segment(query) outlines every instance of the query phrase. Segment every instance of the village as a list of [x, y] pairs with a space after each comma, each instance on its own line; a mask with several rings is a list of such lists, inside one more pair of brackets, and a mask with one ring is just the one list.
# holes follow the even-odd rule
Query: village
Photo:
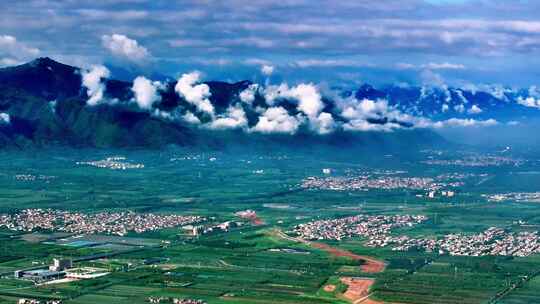
[[536, 202], [536, 203], [540, 202], [540, 192], [512, 192], [510, 193], [497, 194], [481, 195], [486, 199], [491, 202], [513, 201], [518, 202]]
[[384, 247], [391, 246], [393, 251], [423, 250], [427, 252], [433, 252], [441, 255], [464, 256], [508, 256], [525, 257], [533, 254], [540, 253], [540, 239], [537, 232], [512, 232], [504, 228], [490, 227], [481, 233], [472, 235], [462, 234], [448, 234], [438, 239], [420, 238], [413, 238], [406, 236], [397, 236], [392, 234], [392, 229], [409, 228], [427, 221], [427, 217], [420, 215], [368, 216], [359, 215], [339, 219], [323, 220], [297, 225], [292, 232], [306, 240], [335, 240], [340, 241], [347, 238], [360, 237], [365, 239], [365, 245], [369, 247]]
[[10, 230], [31, 232], [37, 230], [44, 230], [73, 233], [78, 234], [94, 234], [98, 233], [109, 234], [124, 236], [130, 232], [140, 233], [181, 226], [199, 223], [205, 221], [205, 218], [198, 216], [188, 216], [172, 214], [165, 215], [149, 213], [121, 212], [84, 213], [50, 209], [26, 209], [14, 214], [0, 214], [0, 228], [6, 228]]
[[90, 166], [98, 168], [104, 168], [114, 170], [140, 169], [144, 168], [144, 164], [140, 163], [133, 163], [127, 162], [125, 157], [116, 156], [114, 157], [107, 157], [106, 159], [94, 161], [82, 161], [76, 162], [76, 165], [83, 166]]
[[357, 215], [343, 218], [316, 221], [304, 224], [297, 225], [293, 232], [297, 235], [306, 240], [340, 240], [352, 237], [359, 237], [366, 238], [368, 242], [377, 240], [384, 236], [388, 236], [393, 228], [412, 227], [427, 220], [427, 217], [422, 215], [379, 215], [375, 216]]
[[480, 155], [476, 156], [471, 156], [460, 159], [453, 159], [449, 160], [439, 159], [431, 159], [421, 162], [429, 165], [456, 166], [466, 167], [470, 167], [507, 166], [520, 166], [524, 164], [524, 160], [520, 159], [510, 158], [512, 157], [499, 156]]
[[155, 303], [153, 304], [162, 303], [185, 304], [206, 304], [206, 302], [202, 300], [194, 299], [183, 299], [179, 298], [159, 297], [148, 297], [147, 300], [150, 303]]
[[353, 177], [308, 177], [301, 182], [301, 187], [307, 189], [313, 189], [339, 191], [367, 191], [371, 189], [386, 190], [403, 189], [418, 190], [433, 191], [448, 187], [458, 187], [463, 185], [463, 182], [456, 181], [452, 182], [439, 182], [432, 178], [422, 177], [405, 177], [383, 176], [361, 175]]
[[405, 236], [397, 238], [388, 238], [385, 243], [394, 245], [393, 250], [398, 251], [406, 251], [413, 248], [422, 249], [428, 252], [438, 252], [438, 254], [448, 254], [454, 256], [508, 256], [525, 257], [533, 254], [540, 253], [540, 240], [537, 232], [521, 232], [517, 233], [508, 231], [504, 229], [495, 227], [491, 227], [480, 233], [472, 235], [458, 234], [449, 234], [438, 240], [430, 239], [421, 239], [409, 238]]

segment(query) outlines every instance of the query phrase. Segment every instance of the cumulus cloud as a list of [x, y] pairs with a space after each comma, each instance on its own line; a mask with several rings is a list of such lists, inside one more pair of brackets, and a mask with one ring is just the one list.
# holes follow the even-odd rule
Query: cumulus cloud
[[472, 107], [466, 112], [469, 114], [473, 115], [482, 113], [483, 111], [480, 107], [476, 105], [472, 105]]
[[454, 109], [456, 112], [463, 113], [465, 112], [465, 106], [463, 104], [459, 104], [459, 105], [454, 106]]
[[332, 114], [325, 112], [323, 112], [318, 115], [316, 119], [311, 120], [312, 126], [313, 129], [319, 134], [328, 134], [332, 132], [333, 132], [336, 127], [336, 124], [332, 115]]
[[310, 118], [316, 118], [320, 112], [324, 107], [320, 94], [316, 86], [312, 84], [300, 84], [291, 88], [286, 84], [284, 83], [278, 86], [269, 86], [264, 90], [266, 99], [269, 105], [273, 105], [275, 100], [279, 98], [290, 99], [295, 99], [298, 103], [297, 109], [305, 114]]
[[409, 116], [401, 113], [397, 110], [390, 108], [387, 101], [385, 100], [374, 101], [369, 99], [364, 99], [360, 101], [356, 99], [349, 99], [338, 103], [342, 111], [341, 114], [347, 121], [343, 126], [344, 130], [361, 131], [390, 131], [401, 128], [401, 125], [396, 122], [400, 121], [407, 122], [411, 120]]
[[320, 134], [326, 134], [334, 130], [335, 124], [331, 113], [321, 113], [325, 106], [321, 95], [317, 86], [311, 83], [306, 84], [304, 83], [289, 88], [287, 84], [283, 83], [278, 86], [267, 86], [264, 90], [266, 100], [269, 105], [273, 105], [278, 98], [297, 100], [297, 110], [306, 115], [311, 128], [313, 130]]
[[259, 85], [257, 84], [251, 84], [246, 89], [241, 92], [240, 91], [239, 97], [242, 102], [247, 104], [251, 105], [255, 99], [256, 94], [259, 88]]
[[298, 100], [298, 110], [304, 113], [311, 119], [317, 116], [320, 112], [323, 109], [324, 105], [321, 99], [321, 95], [315, 85], [311, 84], [301, 84], [294, 87], [284, 93], [284, 95]]
[[199, 72], [195, 71], [190, 73], [184, 74], [180, 77], [175, 86], [175, 91], [188, 102], [194, 105], [199, 111], [207, 113], [212, 117], [216, 114], [213, 106], [209, 99], [211, 95], [209, 86], [205, 84], [199, 84], [201, 76]]
[[2, 113], [4, 112], [0, 113], [0, 124], [10, 124], [11, 120], [10, 115], [7, 113]]
[[212, 129], [231, 129], [242, 128], [247, 127], [248, 122], [245, 111], [239, 104], [235, 106], [231, 106], [227, 109], [226, 114], [218, 115], [216, 119], [209, 123], [208, 127]]
[[16, 37], [8, 35], [0, 35], [0, 66], [4, 66], [15, 65], [20, 63], [25, 60], [32, 59], [40, 54], [40, 50], [37, 48], [30, 47], [25, 44], [18, 41]]
[[201, 123], [200, 119], [191, 112], [189, 111], [187, 111], [182, 117], [183, 120], [191, 124], [199, 124]]
[[154, 82], [142, 76], [140, 76], [134, 79], [132, 88], [131, 88], [134, 94], [134, 99], [138, 106], [142, 109], [146, 110], [150, 110], [155, 102], [160, 101], [160, 96], [158, 93], [158, 89], [163, 85], [159, 82]]
[[276, 68], [272, 65], [268, 65], [266, 64], [261, 66], [261, 73], [266, 76], [271, 76], [273, 73], [275, 69]]
[[128, 38], [127, 36], [119, 34], [115, 34], [111, 35], [103, 35], [101, 38], [103, 46], [115, 56], [134, 62], [139, 63], [146, 60], [150, 57], [149, 51], [144, 47], [140, 45], [136, 40]]
[[259, 119], [257, 124], [250, 130], [254, 132], [265, 133], [281, 133], [294, 134], [298, 129], [301, 123], [301, 119], [300, 118], [289, 115], [288, 111], [282, 107], [270, 107], [263, 112]]
[[86, 103], [90, 106], [94, 106], [98, 104], [103, 102], [104, 99], [105, 85], [102, 81], [110, 76], [110, 71], [104, 66], [98, 65], [93, 67], [89, 70], [82, 70], [82, 84], [87, 90], [87, 94], [89, 98]]
[[478, 86], [478, 89], [484, 91], [488, 93], [494, 97], [501, 100], [507, 101], [508, 99], [506, 95], [506, 93], [512, 93], [512, 90], [504, 87], [504, 86], [497, 84], [493, 84], [495, 85], [482, 85]]
[[536, 108], [540, 109], [540, 99], [536, 99], [535, 97], [528, 97], [526, 98], [520, 97], [517, 99], [517, 103], [524, 106], [529, 107]]
[[275, 103], [277, 99], [282, 98], [288, 98], [284, 95], [289, 89], [289, 88], [287, 84], [283, 83], [279, 85], [269, 85], [263, 88], [262, 91], [265, 100], [267, 104], [271, 106]]

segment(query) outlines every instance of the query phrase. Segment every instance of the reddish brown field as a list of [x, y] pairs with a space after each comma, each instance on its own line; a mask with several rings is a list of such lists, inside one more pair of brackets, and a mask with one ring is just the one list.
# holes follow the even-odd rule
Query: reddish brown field
[[378, 273], [384, 271], [385, 267], [385, 262], [381, 261], [368, 256], [364, 256], [355, 254], [349, 251], [332, 247], [326, 244], [320, 243], [310, 243], [315, 248], [321, 249], [335, 256], [342, 257], [347, 257], [351, 258], [355, 260], [361, 260], [365, 262], [361, 266], [362, 271], [368, 273]]
[[265, 224], [263, 220], [261, 219], [254, 213], [253, 215], [239, 216], [240, 218], [249, 220], [250, 221], [252, 225], [257, 226], [263, 225]]
[[374, 300], [367, 298], [369, 299], [366, 299], [360, 302], [357, 302], [357, 304], [383, 304], [385, 303], [378, 301]]
[[347, 291], [343, 295], [346, 299], [354, 303], [357, 301], [361, 301], [358, 303], [362, 303], [361, 299], [366, 298], [369, 294], [369, 288], [373, 285], [374, 281], [373, 279], [355, 278], [348, 277], [344, 277], [340, 279], [342, 283], [348, 286]]
[[325, 289], [323, 290], [327, 292], [331, 292], [335, 291], [336, 287], [335, 285], [329, 284], [327, 285], [325, 285], [323, 289]]
[[258, 217], [251, 217], [250, 220], [253, 225], [257, 226], [264, 225], [264, 221]]

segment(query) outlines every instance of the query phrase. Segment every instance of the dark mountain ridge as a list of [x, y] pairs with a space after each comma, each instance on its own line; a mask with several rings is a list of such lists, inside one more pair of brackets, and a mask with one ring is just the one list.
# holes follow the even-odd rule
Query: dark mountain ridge
[[[260, 134], [248, 133], [237, 130], [219, 131], [200, 128], [178, 120], [166, 119], [149, 111], [143, 111], [130, 101], [133, 97], [132, 82], [109, 79], [105, 80], [105, 97], [110, 100], [119, 100], [119, 103], [106, 103], [95, 106], [89, 106], [85, 103], [88, 98], [86, 90], [81, 84], [82, 74], [81, 69], [60, 63], [48, 58], [39, 58], [31, 62], [18, 66], [0, 69], [0, 112], [9, 114], [11, 122], [0, 125], [0, 146], [24, 148], [29, 147], [42, 147], [52, 145], [66, 145], [78, 147], [130, 147], [159, 148], [167, 145], [196, 146], [220, 149], [232, 145], [270, 149], [281, 145], [306, 149], [314, 145], [323, 145], [340, 148], [353, 147], [368, 147], [386, 150], [426, 146], [444, 141], [431, 130], [399, 130], [391, 133], [377, 132], [350, 132], [338, 131], [330, 135], [316, 135], [302, 127], [296, 135]], [[211, 81], [204, 83], [209, 86], [211, 94], [209, 98], [215, 108], [217, 115], [224, 113], [231, 104], [238, 101], [240, 93], [253, 83], [246, 81], [231, 83]], [[187, 102], [174, 91], [175, 82], [169, 82], [159, 93], [162, 100], [155, 105], [155, 110], [170, 111], [180, 106], [191, 111], [196, 111], [195, 105]], [[250, 126], [254, 125], [258, 117], [254, 110], [246, 108], [246, 115]], [[293, 103], [285, 101], [283, 106], [297, 112]], [[259, 95], [253, 103], [262, 102]], [[377, 92], [373, 89], [367, 93]], [[203, 115], [202, 122], [206, 122]]]

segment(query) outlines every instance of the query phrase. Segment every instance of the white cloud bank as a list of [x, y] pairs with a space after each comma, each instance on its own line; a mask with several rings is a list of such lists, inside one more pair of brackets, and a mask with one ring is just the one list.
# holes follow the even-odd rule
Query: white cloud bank
[[[330, 98], [333, 103], [327, 105], [318, 86], [311, 83], [304, 83], [290, 87], [285, 83], [278, 85], [265, 85], [251, 84], [237, 95], [238, 99], [232, 99], [233, 103], [222, 113], [216, 113], [216, 109], [210, 100], [211, 95], [210, 86], [201, 82], [201, 74], [197, 71], [181, 75], [174, 87], [175, 92], [189, 104], [193, 105], [196, 111], [180, 106], [169, 112], [152, 112], [157, 116], [173, 120], [178, 119], [207, 129], [242, 129], [248, 132], [295, 134], [302, 126], [318, 134], [328, 134], [336, 130], [342, 130], [354, 132], [377, 131], [390, 132], [401, 129], [428, 128], [434, 129], [464, 127], [487, 127], [499, 124], [495, 119], [482, 120], [453, 118], [441, 121], [437, 121], [404, 113], [394, 106], [390, 106], [387, 100], [373, 100], [367, 99], [359, 100], [353, 97], [344, 98], [336, 94]], [[154, 82], [140, 75], [134, 81], [131, 89], [134, 94], [133, 101], [142, 109], [151, 111], [154, 104], [160, 100], [159, 90], [164, 86], [159, 82]], [[103, 102], [105, 86], [103, 80], [111, 74], [104, 66], [95, 66], [91, 69], [82, 72], [83, 86], [87, 88], [89, 98], [87, 104], [92, 106]], [[478, 114], [484, 111], [477, 105], [471, 105], [467, 110], [463, 104], [454, 107], [459, 113]], [[246, 115], [247, 110], [258, 114], [254, 124], [250, 125]], [[265, 102], [257, 107], [253, 105], [256, 96], [261, 96]], [[524, 100], [530, 106], [540, 106], [536, 101]], [[449, 110], [448, 104], [442, 103], [443, 112]], [[201, 114], [208, 115], [202, 122]]]
[[499, 124], [499, 122], [493, 119], [482, 120], [468, 119], [464, 119], [453, 118], [443, 121], [433, 122], [428, 126], [432, 128], [441, 129], [439, 128], [454, 127], [485, 127], [494, 126]]

